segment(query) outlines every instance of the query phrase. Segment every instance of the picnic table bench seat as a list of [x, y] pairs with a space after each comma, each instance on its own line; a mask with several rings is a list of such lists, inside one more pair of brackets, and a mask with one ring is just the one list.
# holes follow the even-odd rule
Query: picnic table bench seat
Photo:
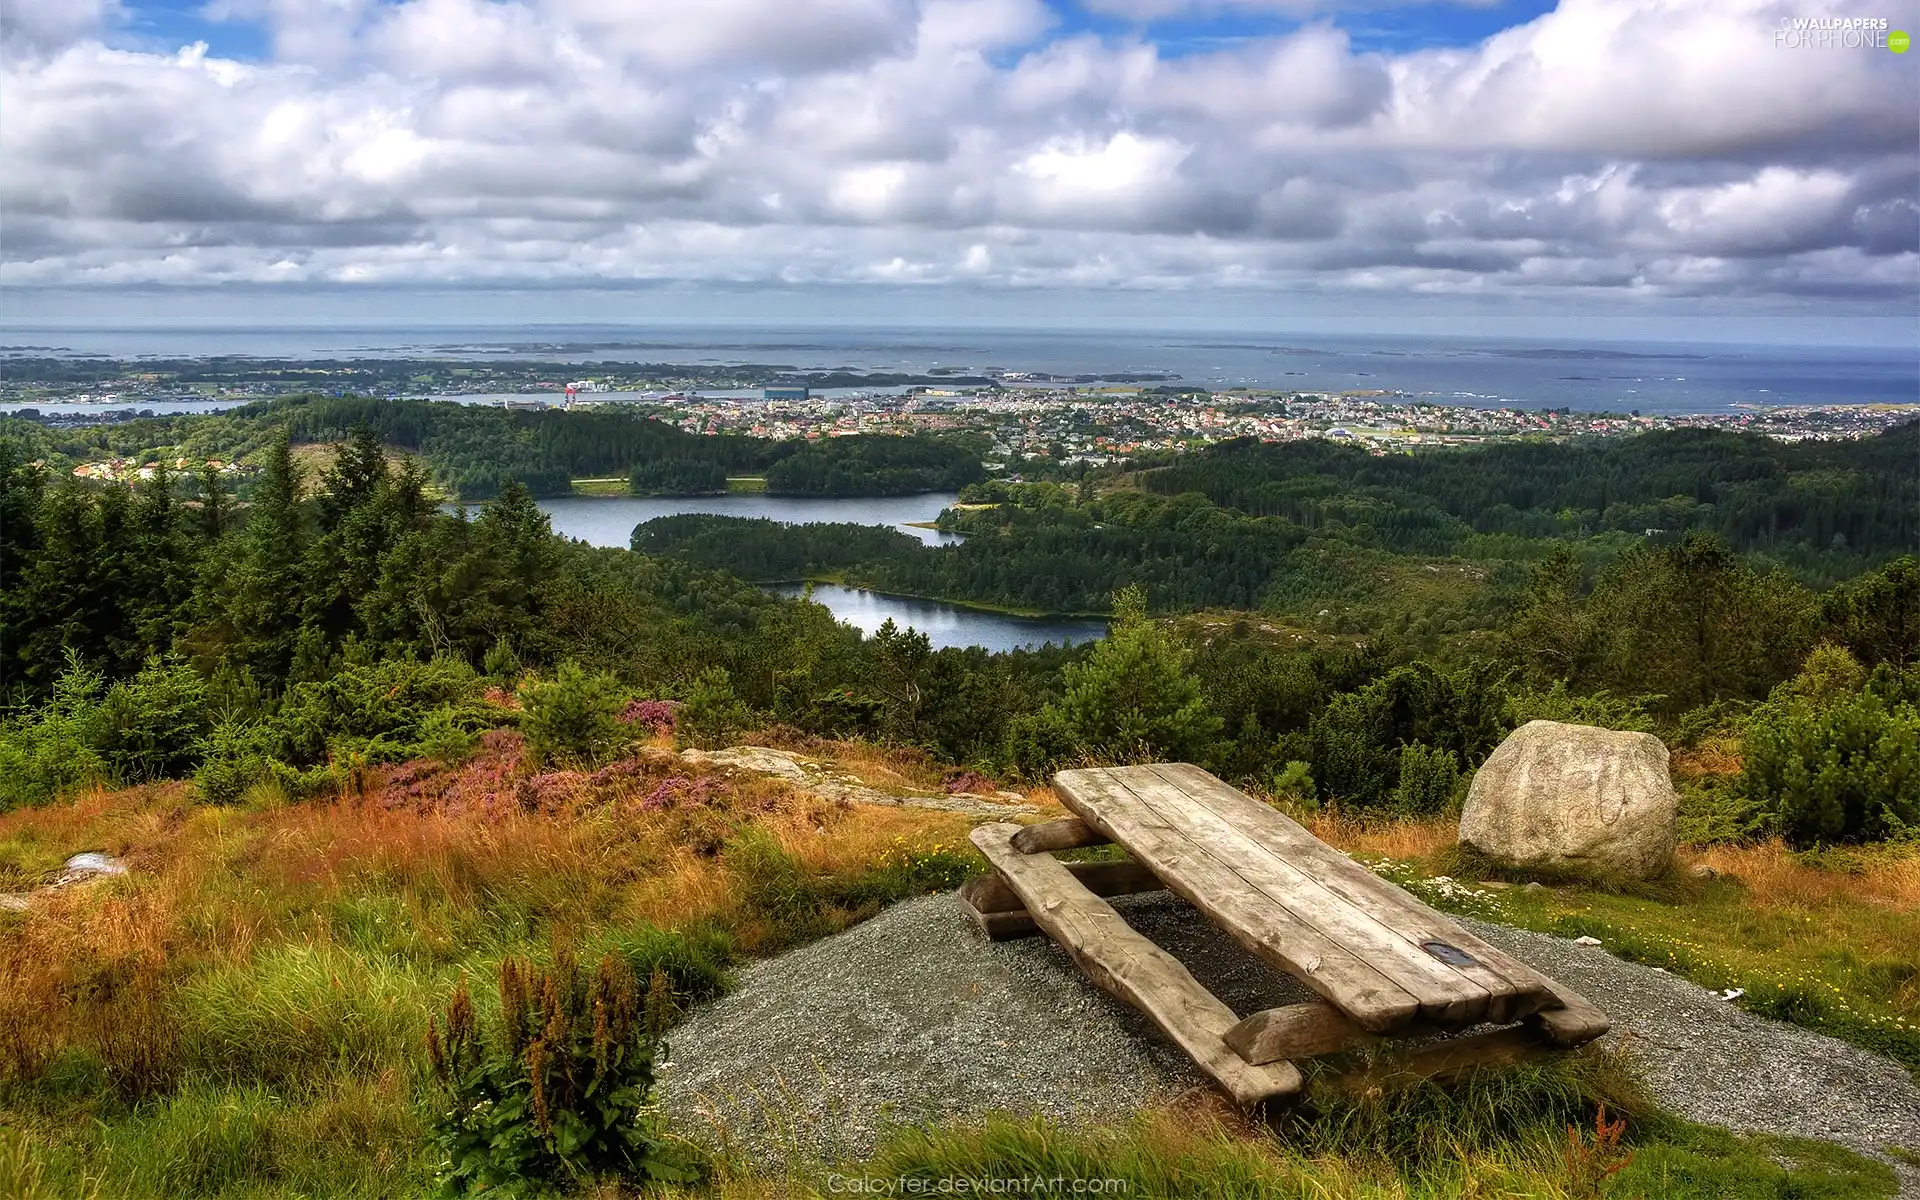
[[[1054, 776], [1055, 789], [1073, 817], [1029, 826], [998, 824], [977, 827], [971, 836], [995, 870], [963, 888], [962, 901], [990, 938], [1046, 933], [1099, 985], [1140, 1009], [1234, 1098], [1247, 1106], [1298, 1091], [1301, 1077], [1291, 1062], [1386, 1037], [1407, 1037], [1474, 1026], [1526, 1024], [1422, 1052], [1431, 1065], [1513, 1055], [1530, 1039], [1572, 1047], [1605, 1033], [1608, 1021], [1597, 1008], [1334, 849], [1282, 814], [1188, 763], [1069, 770]], [[1104, 897], [1165, 888], [1185, 899], [1257, 957], [1295, 977], [1321, 1001], [1281, 1006], [1241, 1018], [1203, 987], [1179, 961], [1131, 927]], [[1128, 861], [1066, 864], [1052, 857], [1052, 851], [1112, 842], [1131, 853]]]

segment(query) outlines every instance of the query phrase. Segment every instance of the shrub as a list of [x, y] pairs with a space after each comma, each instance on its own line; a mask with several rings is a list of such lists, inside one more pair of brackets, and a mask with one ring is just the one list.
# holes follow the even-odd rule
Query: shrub
[[1862, 689], [1868, 682], [1868, 671], [1847, 649], [1828, 643], [1820, 643], [1809, 653], [1796, 676], [1779, 685], [1768, 699], [1799, 699], [1819, 704], [1842, 699]]
[[1710, 775], [1674, 780], [1678, 803], [1677, 820], [1679, 842], [1684, 845], [1699, 846], [1740, 842], [1766, 835], [1771, 829], [1772, 817], [1767, 808], [1744, 793], [1737, 775]]
[[1398, 777], [1392, 797], [1393, 808], [1409, 814], [1432, 814], [1444, 811], [1451, 802], [1461, 778], [1458, 761], [1452, 751], [1436, 749], [1417, 742], [1401, 746]]
[[521, 727], [526, 736], [529, 753], [536, 763], [556, 762], [572, 766], [593, 767], [612, 758], [631, 741], [632, 731], [619, 720], [625, 703], [620, 686], [610, 675], [588, 672], [572, 661], [562, 663], [553, 680], [529, 684], [519, 693], [524, 712]]
[[676, 726], [680, 704], [674, 701], [656, 700], [634, 700], [627, 704], [620, 717], [622, 721], [654, 733], [672, 732]]
[[751, 712], [735, 693], [728, 674], [723, 668], [713, 667], [703, 672], [688, 690], [686, 699], [676, 716], [676, 730], [683, 741], [696, 746], [709, 747], [723, 744], [751, 722]]
[[1626, 731], [1652, 732], [1655, 718], [1649, 710], [1665, 699], [1660, 696], [1617, 696], [1604, 689], [1585, 695], [1572, 694], [1564, 681], [1556, 681], [1549, 690], [1517, 690], [1506, 697], [1502, 713], [1508, 726], [1516, 729], [1532, 720], [1540, 719]]
[[1770, 812], [1781, 833], [1795, 846], [1882, 840], [1920, 828], [1920, 710], [1871, 688], [1820, 703], [1788, 694], [1757, 709], [1748, 726], [1742, 782], [1744, 795]]
[[1869, 664], [1888, 664], [1897, 668], [1920, 660], [1920, 558], [1910, 555], [1832, 589], [1823, 603], [1823, 617], [1835, 636], [1858, 658]]
[[137, 675], [110, 688], [97, 713], [95, 735], [97, 749], [117, 783], [130, 784], [187, 774], [198, 760], [209, 725], [207, 684], [184, 662], [150, 659]]
[[521, 672], [521, 663], [510, 642], [505, 636], [500, 636], [486, 653], [483, 659], [482, 670], [487, 677], [511, 682]]
[[608, 953], [590, 978], [566, 955], [545, 972], [510, 958], [500, 965], [500, 1012], [491, 1037], [484, 1035], [464, 985], [453, 997], [443, 1026], [429, 1022], [428, 1055], [432, 1071], [451, 1099], [448, 1111], [434, 1123], [434, 1139], [446, 1157], [441, 1174], [441, 1195], [460, 1196], [484, 1192], [510, 1195], [523, 1188], [572, 1184], [607, 1174], [631, 1182], [685, 1182], [695, 1177], [684, 1158], [672, 1152], [651, 1101], [668, 989], [664, 974], [656, 974], [644, 1005], [626, 958]]
[[1696, 748], [1714, 738], [1728, 735], [1737, 736], [1743, 731], [1746, 718], [1753, 708], [1752, 702], [1736, 699], [1722, 699], [1690, 709], [1680, 715], [1668, 743], [1674, 748]]
[[1316, 786], [1308, 762], [1301, 760], [1290, 760], [1274, 778], [1272, 786], [1275, 795], [1290, 798], [1314, 807], [1318, 805]]
[[1008, 721], [1005, 754], [1008, 761], [1023, 778], [1042, 779], [1058, 764], [1076, 754], [1075, 734], [1058, 708], [1049, 704], [1037, 711], [1016, 714]]
[[464, 723], [460, 711], [452, 705], [445, 705], [430, 712], [422, 723], [417, 744], [419, 749], [424, 755], [450, 764], [457, 763], [470, 755], [479, 739], [479, 731]]
[[[1360, 690], [1335, 696], [1309, 726], [1304, 743], [1312, 774], [1324, 798], [1336, 798], [1360, 808], [1394, 807], [1405, 799], [1398, 791], [1403, 760], [1428, 765], [1424, 757], [1405, 760], [1403, 747], [1416, 743], [1452, 755], [1456, 771], [1480, 763], [1506, 733], [1503, 680], [1483, 664], [1445, 673], [1423, 663], [1395, 669]], [[1432, 779], [1416, 781], [1421, 788], [1435, 786]]]
[[1189, 670], [1191, 654], [1147, 616], [1145, 593], [1137, 587], [1127, 587], [1114, 595], [1114, 618], [1108, 637], [1097, 643], [1085, 659], [1069, 664], [1062, 673], [1066, 692], [1056, 708], [1079, 749], [1109, 759], [1140, 761], [1201, 758], [1222, 728], [1222, 720], [1208, 708], [1197, 677]]
[[235, 802], [253, 785], [274, 775], [279, 765], [272, 755], [273, 735], [263, 724], [229, 717], [215, 725], [204, 741], [202, 760], [194, 775], [195, 789], [200, 801], [211, 804], [227, 804]]
[[402, 761], [425, 753], [422, 740], [429, 717], [442, 709], [441, 729], [450, 724], [472, 734], [500, 723], [503, 711], [482, 699], [481, 679], [465, 661], [450, 656], [430, 660], [398, 659], [350, 665], [324, 680], [299, 683], [290, 688], [268, 726], [275, 758], [302, 768], [325, 761], [333, 754], [365, 763]]
[[99, 696], [103, 681], [100, 674], [90, 670], [70, 650], [65, 671], [55, 680], [52, 697], [42, 707], [0, 728], [0, 811], [47, 803], [65, 791], [107, 778], [110, 770], [94, 749], [98, 739]]

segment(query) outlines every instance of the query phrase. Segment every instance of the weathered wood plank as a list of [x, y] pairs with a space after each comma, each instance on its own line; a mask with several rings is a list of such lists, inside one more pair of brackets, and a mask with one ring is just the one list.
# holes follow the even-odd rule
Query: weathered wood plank
[[1066, 817], [1022, 827], [1013, 842], [1014, 849], [1020, 853], [1031, 854], [1108, 844], [1111, 839], [1090, 827], [1078, 817]]
[[[1165, 779], [1150, 767], [1110, 769], [1106, 775], [1129, 793], [1132, 801], [1113, 795], [1106, 801], [1117, 813], [1139, 806], [1154, 813], [1162, 822], [1184, 833], [1196, 852], [1206, 854], [1241, 877], [1280, 908], [1348, 948], [1420, 1000], [1420, 1015], [1426, 1019], [1463, 1024], [1485, 1019], [1490, 1004], [1489, 989], [1395, 932], [1368, 906], [1355, 903], [1335, 893], [1285, 855], [1266, 848], [1197, 801], [1187, 789]], [[1266, 939], [1270, 920], [1248, 930]]]
[[1091, 825], [1126, 847], [1167, 883], [1169, 889], [1189, 900], [1253, 953], [1291, 973], [1373, 1032], [1389, 1032], [1419, 1017], [1421, 1000], [1345, 944], [1290, 912], [1233, 870], [1218, 861], [1101, 770], [1061, 772], [1054, 780], [1064, 802]]
[[[1104, 897], [1164, 890], [1165, 884], [1144, 865], [1134, 860], [1065, 863], [1067, 870], [1095, 895]], [[972, 902], [983, 912], [1024, 912], [1025, 908], [1019, 898], [998, 874], [990, 873], [971, 878], [965, 886], [973, 888]]]
[[962, 886], [957, 900], [963, 912], [983, 935], [994, 942], [1042, 935], [1044, 931], [1037, 926], [1023, 907], [1011, 910], [983, 910], [969, 893], [968, 886], [979, 881], [975, 879]]
[[1610, 1027], [1610, 1020], [1602, 1010], [1582, 995], [1550, 979], [1548, 983], [1553, 1001], [1559, 1006], [1542, 1008], [1529, 1016], [1528, 1023], [1536, 1026], [1558, 1046], [1570, 1048], [1581, 1045], [1606, 1033]]
[[1114, 769], [1124, 779], [1146, 769], [1181, 788], [1198, 803], [1228, 822], [1245, 837], [1306, 870], [1327, 890], [1374, 912], [1387, 927], [1418, 948], [1431, 940], [1455, 947], [1478, 961], [1476, 966], [1455, 968], [1489, 991], [1490, 1003], [1484, 1019], [1494, 1023], [1512, 1022], [1549, 1003], [1549, 981], [1542, 974], [1481, 939], [1388, 880], [1382, 879], [1286, 816], [1190, 764], [1178, 763]]
[[1318, 1056], [1373, 1042], [1375, 1038], [1338, 1009], [1324, 1002], [1315, 1001], [1282, 1006], [1257, 1012], [1240, 1021], [1225, 1036], [1226, 1043], [1250, 1063], [1258, 1064]]
[[1299, 1091], [1300, 1072], [1289, 1063], [1257, 1066], [1245, 1062], [1224, 1043], [1223, 1036], [1236, 1022], [1233, 1012], [1197, 982], [1182, 964], [1125, 923], [1111, 905], [1086, 890], [1061, 863], [1045, 855], [1024, 855], [1012, 847], [1019, 826], [1002, 823], [976, 827], [969, 836], [1024, 904], [1033, 918], [1080, 966], [1097, 985], [1138, 1008], [1241, 1105], [1248, 1107]]
[[[1506, 1024], [1549, 1002], [1545, 979], [1390, 882], [1378, 877], [1290, 819], [1190, 764], [1156, 764], [1150, 767], [1118, 768], [1113, 771], [1129, 787], [1153, 797], [1161, 786], [1173, 788], [1191, 803], [1192, 819], [1217, 830], [1221, 822], [1243, 839], [1308, 877], [1321, 889], [1370, 917], [1395, 942], [1399, 960], [1412, 971], [1395, 975], [1410, 990], [1423, 996], [1423, 1014], [1430, 1019], [1459, 1023], [1473, 1019]], [[1487, 999], [1469, 999], [1465, 1005], [1441, 997], [1453, 994], [1450, 988], [1437, 993], [1423, 992], [1420, 980], [1433, 980], [1435, 967], [1443, 975], [1465, 978]], [[1432, 943], [1462, 952], [1464, 960], [1441, 959], [1427, 950]]]

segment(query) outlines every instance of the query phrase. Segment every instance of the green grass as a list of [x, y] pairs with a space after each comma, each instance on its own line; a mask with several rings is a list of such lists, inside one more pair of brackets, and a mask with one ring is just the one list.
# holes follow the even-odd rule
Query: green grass
[[175, 992], [176, 1016], [190, 1068], [209, 1077], [282, 1086], [320, 1073], [366, 1079], [412, 1058], [436, 998], [452, 988], [452, 978], [426, 975], [388, 960], [327, 945], [289, 945], [271, 949], [246, 964], [200, 975]]
[[385, 1081], [313, 1080], [295, 1097], [258, 1085], [194, 1084], [111, 1120], [59, 1130], [43, 1127], [21, 1130], [20, 1144], [0, 1140], [0, 1195], [34, 1197], [113, 1197], [128, 1200], [174, 1200], [181, 1197], [262, 1198], [323, 1197], [349, 1199], [424, 1195], [431, 1183], [423, 1116], [404, 1088]]
[[[1444, 1089], [1425, 1084], [1345, 1096], [1329, 1081], [1317, 1081], [1305, 1104], [1264, 1126], [1243, 1125], [1202, 1112], [1152, 1114], [1129, 1125], [1087, 1128], [1040, 1119], [996, 1118], [969, 1125], [915, 1128], [897, 1132], [871, 1161], [827, 1177], [822, 1195], [846, 1190], [848, 1180], [900, 1180], [926, 1194], [1013, 1194], [1012, 1181], [1060, 1180], [1048, 1194], [1121, 1194], [1133, 1200], [1198, 1196], [1229, 1198], [1302, 1197], [1658, 1197], [1664, 1200], [1754, 1200], [1796, 1197], [1848, 1200], [1889, 1197], [1896, 1187], [1890, 1168], [1829, 1144], [1768, 1136], [1742, 1136], [1681, 1121], [1650, 1108], [1630, 1075], [1596, 1051], [1541, 1065], [1482, 1069]], [[1601, 1103], [1610, 1121], [1627, 1118], [1617, 1142], [1595, 1133]]]
[[[1736, 1003], [1748, 1010], [1834, 1036], [1881, 1053], [1920, 1075], [1920, 913], [1900, 903], [1901, 890], [1861, 871], [1860, 891], [1880, 886], [1892, 900], [1849, 896], [1850, 876], [1765, 846], [1725, 852], [1737, 874], [1709, 880], [1675, 877], [1642, 884], [1566, 879], [1543, 891], [1437, 885], [1433, 876], [1477, 877], [1461, 870], [1459, 856], [1443, 852], [1427, 864], [1374, 859], [1369, 864], [1429, 902], [1450, 911], [1566, 937], [1594, 936], [1617, 958], [1661, 968], [1715, 990], [1744, 989]], [[1880, 865], [1885, 879], [1904, 867], [1897, 859]]]
[[571, 481], [572, 492], [576, 495], [600, 497], [623, 497], [631, 494], [629, 481], [624, 478], [605, 478], [583, 479], [576, 478]]
[[727, 487], [729, 493], [764, 493], [767, 489], [765, 477], [727, 477]]
[[68, 856], [59, 845], [42, 839], [37, 830], [26, 829], [12, 837], [0, 841], [0, 892], [24, 891], [43, 883], [49, 875], [61, 867]]

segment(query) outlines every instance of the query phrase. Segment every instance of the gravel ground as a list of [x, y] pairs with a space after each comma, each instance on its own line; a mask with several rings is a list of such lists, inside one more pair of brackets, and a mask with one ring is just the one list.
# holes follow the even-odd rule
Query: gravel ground
[[[697, 1010], [676, 1030], [665, 1088], [669, 1105], [693, 1136], [721, 1142], [766, 1165], [863, 1157], [887, 1127], [926, 1120], [1032, 1111], [1067, 1120], [1118, 1120], [1208, 1083], [1141, 1016], [1086, 982], [1062, 951], [1043, 938], [991, 944], [972, 930], [951, 893], [910, 900], [847, 932], [743, 969], [734, 992]], [[1468, 921], [1478, 934], [1593, 999], [1615, 1019], [1612, 1039], [1640, 1056], [1659, 1102], [1679, 1114], [1728, 1127], [1824, 1138], [1873, 1154], [1893, 1144], [1920, 1149], [1920, 1090], [1902, 1067], [1854, 1046], [1743, 1012], [1691, 983], [1552, 936]], [[1297, 982], [1253, 959], [1186, 904], [1163, 896], [1119, 901], [1134, 925], [1184, 961], [1200, 981], [1242, 1014], [1305, 996]], [[1920, 1196], [1920, 1171], [1899, 1165], [1904, 1195]]]

